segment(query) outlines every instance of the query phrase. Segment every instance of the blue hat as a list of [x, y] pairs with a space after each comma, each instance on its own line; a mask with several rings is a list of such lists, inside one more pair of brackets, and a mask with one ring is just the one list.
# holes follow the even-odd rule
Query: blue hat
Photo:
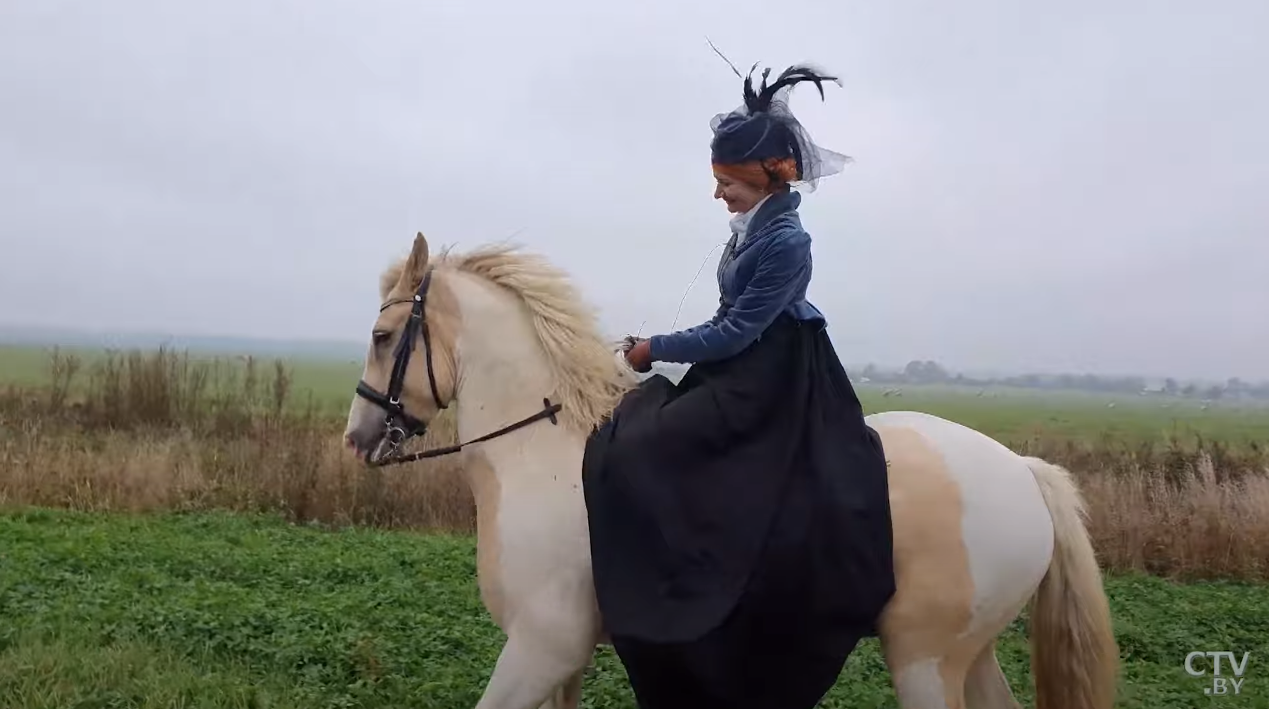
[[798, 182], [812, 189], [819, 178], [839, 172], [850, 159], [843, 155], [821, 148], [813, 143], [805, 130], [788, 109], [787, 96], [792, 87], [801, 82], [814, 82], [823, 100], [823, 81], [840, 82], [836, 77], [826, 76], [805, 65], [789, 67], [771, 85], [767, 84], [770, 68], [762, 72], [762, 85], [756, 93], [753, 88], [752, 73], [744, 79], [744, 104], [730, 113], [716, 115], [710, 124], [714, 134], [711, 144], [711, 158], [714, 163], [726, 165], [758, 160], [794, 158], [797, 168]]
[[711, 144], [712, 162], [722, 164], [734, 164], [770, 158], [798, 157], [798, 147], [794, 135], [787, 125], [765, 112], [753, 115], [734, 112], [723, 117], [715, 129], [715, 134]]

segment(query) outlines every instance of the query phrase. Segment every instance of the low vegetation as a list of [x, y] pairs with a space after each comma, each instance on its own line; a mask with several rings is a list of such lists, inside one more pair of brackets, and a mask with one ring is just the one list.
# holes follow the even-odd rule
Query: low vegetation
[[[276, 515], [204, 513], [133, 515], [30, 510], [0, 517], [0, 547], [6, 572], [0, 576], [0, 706], [45, 709], [69, 707], [271, 707], [323, 707], [468, 709], [476, 704], [503, 640], [481, 606], [476, 590], [473, 540], [468, 536], [290, 524]], [[1240, 697], [1224, 697], [1223, 706], [1269, 709], [1259, 657], [1269, 648], [1269, 595], [1260, 588], [1228, 582], [1200, 582], [1182, 586], [1136, 574], [1111, 576], [1107, 585], [1124, 660], [1119, 707], [1126, 709], [1186, 709], [1207, 704], [1203, 679], [1186, 676], [1181, 665], [1191, 649], [1225, 649], [1252, 654]], [[861, 644], [823, 706], [827, 709], [896, 706], [875, 639]], [[609, 648], [602, 649], [584, 681], [585, 707], [635, 709], [624, 671]], [[1003, 666], [1019, 699], [1030, 706], [1029, 650], [1023, 621], [1008, 629], [999, 648]]]

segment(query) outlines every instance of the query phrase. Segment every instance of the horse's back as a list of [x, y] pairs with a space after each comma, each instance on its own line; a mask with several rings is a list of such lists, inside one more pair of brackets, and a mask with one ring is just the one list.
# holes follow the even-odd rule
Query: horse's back
[[952, 650], [945, 645], [986, 632], [993, 635], [1002, 618], [1013, 618], [1047, 571], [1053, 548], [1053, 527], [1042, 494], [1025, 460], [988, 436], [960, 424], [928, 414], [902, 411], [871, 414], [865, 420], [881, 437], [889, 467], [889, 484], [894, 533], [897, 592], [881, 621], [882, 638], [898, 645], [891, 651], [916, 656], [940, 655]]

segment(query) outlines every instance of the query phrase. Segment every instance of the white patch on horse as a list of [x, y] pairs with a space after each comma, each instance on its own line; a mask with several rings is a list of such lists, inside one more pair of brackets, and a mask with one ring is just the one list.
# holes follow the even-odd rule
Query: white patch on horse
[[940, 670], [940, 658], [931, 658], [910, 663], [894, 674], [893, 683], [897, 699], [902, 709], [953, 709], [947, 705], [945, 698], [946, 689]]

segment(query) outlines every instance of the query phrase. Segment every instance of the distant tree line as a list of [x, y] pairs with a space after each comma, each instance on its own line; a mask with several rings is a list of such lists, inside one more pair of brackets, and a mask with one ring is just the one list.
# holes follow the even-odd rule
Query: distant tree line
[[1258, 399], [1269, 400], [1269, 381], [1252, 383], [1233, 376], [1222, 383], [1182, 381], [1174, 378], [1153, 379], [1141, 376], [1106, 376], [1090, 374], [1027, 374], [998, 377], [975, 377], [949, 371], [935, 361], [912, 360], [902, 370], [886, 370], [871, 364], [860, 370], [849, 370], [850, 377], [857, 382], [894, 385], [907, 384], [942, 384], [974, 387], [1005, 386], [1041, 390], [1069, 390], [1102, 393], [1135, 394], [1150, 394], [1206, 400], [1235, 399]]

